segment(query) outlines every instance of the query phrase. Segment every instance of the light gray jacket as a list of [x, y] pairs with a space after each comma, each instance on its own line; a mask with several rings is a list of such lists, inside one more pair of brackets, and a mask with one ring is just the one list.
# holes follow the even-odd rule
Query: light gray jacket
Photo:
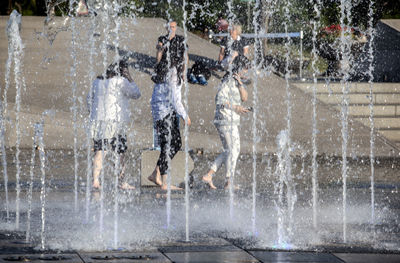
[[241, 99], [239, 90], [234, 79], [230, 79], [230, 80], [222, 82], [219, 87], [216, 95], [215, 100], [216, 107], [215, 114], [214, 123], [218, 125], [240, 125], [240, 115], [235, 111], [226, 105], [241, 105]]

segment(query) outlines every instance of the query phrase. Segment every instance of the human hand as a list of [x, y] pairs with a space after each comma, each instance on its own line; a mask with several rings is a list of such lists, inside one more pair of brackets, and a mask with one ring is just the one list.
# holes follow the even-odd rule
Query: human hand
[[234, 105], [233, 108], [237, 113], [241, 114], [248, 113], [250, 110], [246, 107], [244, 107], [240, 105]]
[[189, 117], [188, 116], [186, 121], [185, 119], [185, 123], [189, 126], [191, 125], [191, 121]]
[[241, 80], [241, 78], [239, 74], [238, 73], [234, 73], [236, 74], [233, 74], [234, 79], [236, 79], [240, 87], [242, 84], [243, 84]]
[[133, 80], [129, 72], [129, 69], [128, 68], [124, 68], [121, 73], [121, 75], [127, 79], [128, 81], [132, 82]]

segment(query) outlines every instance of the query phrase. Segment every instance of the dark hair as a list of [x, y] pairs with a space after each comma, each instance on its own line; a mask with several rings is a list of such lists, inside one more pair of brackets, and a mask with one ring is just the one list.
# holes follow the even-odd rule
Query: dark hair
[[229, 69], [223, 77], [223, 80], [226, 80], [231, 76], [238, 73], [244, 69], [250, 69], [251, 67], [251, 63], [249, 59], [243, 55], [239, 55], [233, 60], [232, 65], [232, 69], [230, 72]]
[[251, 68], [251, 63], [249, 59], [243, 55], [239, 55], [233, 60], [232, 65], [232, 71], [233, 73], [237, 73], [244, 69], [248, 69]]
[[128, 69], [129, 66], [126, 59], [124, 58], [116, 62], [109, 65], [106, 71], [106, 78], [108, 79], [117, 76], [121, 76], [123, 71], [126, 69]]

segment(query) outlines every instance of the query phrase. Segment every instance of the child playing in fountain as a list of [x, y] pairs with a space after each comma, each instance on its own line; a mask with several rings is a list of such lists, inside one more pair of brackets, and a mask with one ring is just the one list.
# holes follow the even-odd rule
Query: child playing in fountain
[[251, 108], [241, 106], [241, 102], [245, 102], [248, 98], [248, 94], [241, 80], [242, 76], [250, 66], [250, 62], [246, 57], [239, 55], [232, 61], [232, 72], [228, 71], [223, 78], [215, 98], [216, 107], [215, 114], [214, 123], [220, 137], [223, 147], [223, 151], [216, 159], [211, 166], [209, 172], [203, 176], [202, 181], [212, 189], [216, 189], [212, 181], [213, 176], [223, 163], [225, 163], [226, 169], [226, 180], [225, 189], [228, 188], [234, 175], [236, 166], [237, 159], [240, 153], [240, 136], [239, 131], [240, 119], [240, 115], [250, 112]]
[[103, 155], [108, 150], [117, 151], [121, 170], [120, 175], [121, 181], [120, 188], [125, 189], [133, 189], [135, 188], [123, 180], [125, 165], [123, 155], [127, 149], [125, 132], [126, 126], [130, 119], [130, 110], [129, 99], [138, 99], [141, 95], [140, 91], [135, 83], [129, 73], [128, 64], [123, 59], [118, 62], [111, 64], [107, 69], [105, 75], [98, 76], [93, 82], [92, 91], [87, 97], [87, 101], [90, 114], [91, 133], [94, 143], [93, 176], [93, 184], [92, 186], [95, 190], [100, 188], [99, 176], [103, 166]]

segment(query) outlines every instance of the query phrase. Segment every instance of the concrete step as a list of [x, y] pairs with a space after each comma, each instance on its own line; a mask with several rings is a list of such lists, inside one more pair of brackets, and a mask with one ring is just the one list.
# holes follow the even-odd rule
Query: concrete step
[[[382, 117], [384, 118], [379, 117], [375, 117], [374, 120], [374, 127], [379, 130], [399, 129], [400, 132], [400, 118], [392, 117], [394, 118]], [[369, 118], [355, 118], [360, 121], [365, 125], [368, 126], [370, 126], [370, 122]], [[400, 138], [400, 134], [399, 132], [399, 136]]]
[[[321, 101], [327, 104], [334, 105], [342, 104], [343, 98], [341, 94], [329, 94], [323, 93], [325, 94], [317, 94], [317, 98]], [[348, 100], [349, 104], [365, 105], [369, 105], [370, 102], [369, 95], [363, 94], [349, 94], [348, 96]], [[375, 96], [377, 95], [373, 95], [374, 97], [374, 102], [375, 100]]]
[[[400, 116], [400, 104], [399, 106], [391, 105], [387, 106], [383, 105], [374, 105], [373, 108], [373, 115], [374, 117], [393, 116]], [[369, 106], [358, 106], [350, 105], [349, 108], [349, 114], [352, 116], [362, 116], [369, 117], [370, 115], [370, 110]], [[335, 107], [339, 110], [340, 110], [340, 106]]]
[[379, 133], [388, 139], [400, 146], [400, 130], [383, 130], [379, 131]]
[[[382, 93], [400, 93], [400, 83], [372, 83], [373, 94]], [[318, 93], [342, 93], [343, 84], [335, 82], [331, 83], [321, 82], [316, 83], [316, 89]], [[350, 83], [350, 93], [361, 93], [370, 94], [370, 84], [366, 82], [360, 83]], [[307, 92], [312, 92], [313, 87], [314, 83], [295, 82], [293, 85]]]
[[[400, 94], [373, 94], [373, 99], [372, 101], [374, 105], [400, 105]], [[354, 104], [358, 105], [369, 106], [370, 100], [370, 94], [359, 94], [349, 93], [348, 96], [348, 101], [350, 105], [354, 105]], [[322, 93], [318, 93], [317, 96], [318, 99], [327, 104], [341, 104], [343, 100], [342, 94], [334, 94]]]
[[[400, 146], [400, 83], [372, 83], [373, 93], [372, 98], [373, 106], [374, 126], [377, 132], [397, 145], [397, 142]], [[349, 108], [349, 115], [367, 127], [371, 125], [369, 117], [370, 115], [370, 83], [350, 83], [348, 98]], [[315, 85], [318, 100], [322, 102], [330, 105], [340, 112], [343, 99], [342, 92], [343, 85], [340, 83], [326, 83], [322, 82]], [[293, 83], [294, 86], [309, 94], [313, 93], [314, 83]]]

